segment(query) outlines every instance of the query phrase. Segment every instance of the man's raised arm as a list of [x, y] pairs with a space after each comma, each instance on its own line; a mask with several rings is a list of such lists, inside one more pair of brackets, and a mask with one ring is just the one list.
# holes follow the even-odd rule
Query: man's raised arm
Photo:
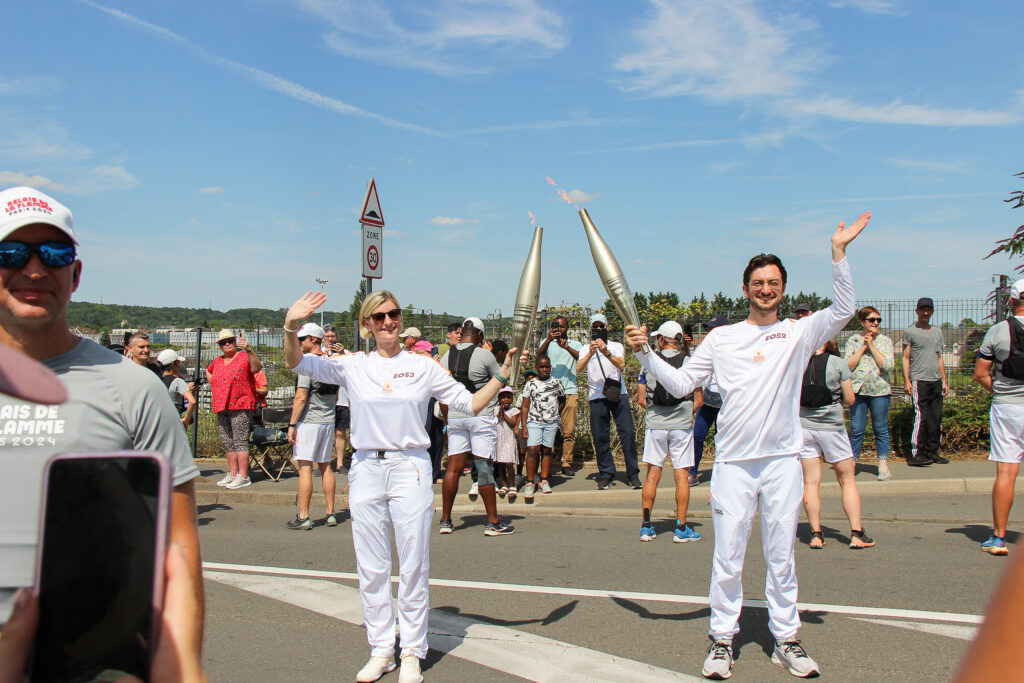
[[833, 281], [833, 302], [831, 306], [811, 316], [808, 323], [813, 326], [808, 341], [809, 346], [817, 348], [835, 336], [852, 317], [856, 311], [856, 301], [851, 270], [846, 257], [846, 248], [866, 227], [871, 217], [871, 212], [865, 212], [848, 228], [842, 220], [831, 238]]

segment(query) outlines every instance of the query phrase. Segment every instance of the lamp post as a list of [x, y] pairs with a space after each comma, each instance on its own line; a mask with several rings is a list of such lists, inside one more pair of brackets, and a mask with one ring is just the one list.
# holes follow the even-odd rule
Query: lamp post
[[[315, 277], [315, 280], [320, 286], [321, 291], [323, 292], [326, 284], [328, 283], [328, 279], [320, 279], [319, 277]], [[322, 329], [324, 322], [323, 318], [324, 314], [323, 309], [321, 309], [320, 320], [320, 325]]]

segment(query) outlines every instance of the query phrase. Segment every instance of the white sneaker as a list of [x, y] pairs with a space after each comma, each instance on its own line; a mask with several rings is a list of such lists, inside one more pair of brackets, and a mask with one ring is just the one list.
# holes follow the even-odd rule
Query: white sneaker
[[372, 683], [378, 680], [385, 674], [395, 670], [396, 665], [393, 659], [389, 657], [383, 657], [371, 656], [366, 664], [357, 674], [356, 679], [357, 683]]
[[722, 680], [730, 678], [732, 674], [733, 663], [732, 646], [731, 641], [721, 640], [717, 640], [712, 643], [703, 665], [702, 676], [709, 679]]
[[401, 668], [398, 683], [420, 683], [424, 680], [421, 674], [420, 663], [419, 658], [414, 655], [406, 655], [401, 657]]
[[217, 487], [218, 486], [224, 487], [231, 483], [235, 479], [235, 475], [231, 475], [230, 473], [226, 473], [224, 477], [220, 480], [216, 482]]
[[791, 640], [776, 643], [771, 659], [774, 664], [786, 668], [792, 675], [803, 678], [819, 676], [819, 668], [815, 661], [808, 656], [798, 640]]
[[549, 480], [542, 480], [539, 487], [540, 491], [545, 494], [549, 494], [552, 493], [552, 489], [548, 481]]
[[479, 486], [477, 482], [474, 482], [469, 490], [468, 495], [471, 500], [475, 500], [479, 493]]
[[226, 488], [232, 490], [241, 488], [246, 487], [251, 485], [251, 480], [247, 477], [243, 477], [239, 473], [233, 480], [232, 482], [226, 485]]
[[531, 481], [524, 486], [523, 492], [524, 498], [526, 502], [532, 502], [534, 498], [535, 494], [535, 486]]

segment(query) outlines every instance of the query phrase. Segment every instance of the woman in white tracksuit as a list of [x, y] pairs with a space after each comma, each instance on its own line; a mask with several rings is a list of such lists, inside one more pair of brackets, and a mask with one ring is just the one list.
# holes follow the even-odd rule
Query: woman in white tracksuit
[[395, 619], [391, 588], [391, 536], [393, 530], [399, 555], [398, 621], [402, 648], [399, 683], [416, 683], [422, 680], [419, 660], [427, 655], [429, 540], [433, 513], [432, 466], [427, 450], [430, 440], [425, 427], [428, 404], [432, 397], [467, 414], [478, 414], [507, 382], [513, 356], [511, 351], [499, 373], [473, 395], [431, 358], [403, 351], [398, 335], [402, 328], [401, 307], [391, 292], [381, 291], [368, 294], [360, 310], [360, 334], [364, 339], [375, 338], [376, 351], [326, 358], [301, 353], [296, 332], [300, 324], [327, 300], [323, 292], [308, 292], [287, 311], [284, 327], [286, 362], [296, 373], [347, 388], [351, 401], [351, 441], [355, 451], [349, 473], [349, 503], [364, 619], [372, 657], [357, 675], [357, 681], [368, 683], [394, 669]]

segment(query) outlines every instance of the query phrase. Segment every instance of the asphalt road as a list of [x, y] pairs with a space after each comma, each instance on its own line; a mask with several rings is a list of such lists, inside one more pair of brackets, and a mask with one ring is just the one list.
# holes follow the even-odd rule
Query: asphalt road
[[[518, 533], [493, 539], [482, 535], [483, 516], [455, 514], [456, 534], [431, 538], [431, 653], [424, 665], [424, 678], [437, 681], [689, 680], [699, 675], [707, 644], [708, 609], [706, 603], [713, 541], [709, 518], [694, 517], [694, 526], [706, 536], [698, 543], [672, 544], [670, 520], [658, 525], [663, 534], [651, 544], [638, 541], [639, 520], [606, 516], [511, 516]], [[800, 637], [827, 677], [840, 681], [948, 680], [962, 656], [1005, 560], [981, 553], [977, 544], [988, 535], [989, 500], [986, 495], [865, 497], [868, 531], [879, 543], [873, 550], [850, 551], [837, 500], [825, 500], [826, 546], [825, 550], [809, 550], [806, 523], [800, 526], [797, 558], [803, 626]], [[333, 529], [319, 524], [310, 532], [287, 530], [283, 525], [295, 512], [286, 506], [200, 505], [200, 533], [207, 570], [207, 624], [205, 662], [212, 681], [353, 680], [369, 653], [360, 622], [349, 521]], [[743, 609], [734, 680], [785, 681], [792, 677], [768, 661], [771, 644], [766, 610], [755, 603]], [[759, 529], [754, 525], [745, 566], [745, 598], [763, 601], [764, 572]], [[915, 521], [890, 521], [884, 510], [912, 511]]]

